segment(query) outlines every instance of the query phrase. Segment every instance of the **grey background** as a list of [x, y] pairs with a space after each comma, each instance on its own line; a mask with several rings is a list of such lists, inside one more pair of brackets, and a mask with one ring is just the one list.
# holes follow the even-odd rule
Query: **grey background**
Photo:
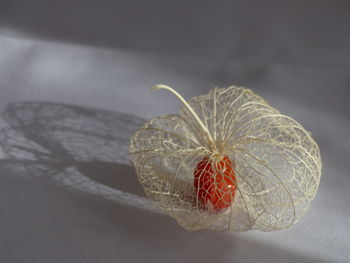
[[[350, 262], [350, 207], [349, 186], [350, 122], [349, 85], [350, 7], [348, 1], [154, 1], [81, 1], [8, 0], [0, 2], [0, 108], [3, 113], [0, 125], [0, 262]], [[163, 92], [151, 93], [149, 87], [156, 83], [165, 83], [171, 85], [187, 98], [206, 92], [214, 86], [241, 85], [248, 87], [264, 97], [274, 106], [297, 120], [310, 130], [320, 146], [324, 167], [319, 192], [308, 213], [298, 224], [282, 232], [264, 233], [259, 232], [233, 233], [204, 231], [186, 232], [175, 221], [161, 213], [145, 200], [126, 155], [130, 135], [144, 120], [154, 116], [177, 112], [179, 104], [172, 96]]]

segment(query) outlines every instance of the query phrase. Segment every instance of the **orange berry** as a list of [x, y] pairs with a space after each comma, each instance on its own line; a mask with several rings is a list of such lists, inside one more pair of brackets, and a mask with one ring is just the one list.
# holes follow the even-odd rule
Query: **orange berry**
[[224, 156], [221, 160], [217, 161], [211, 160], [210, 161], [208, 157], [204, 157], [198, 164], [194, 172], [194, 186], [196, 190], [197, 196], [198, 201], [200, 202], [204, 209], [210, 209], [215, 211], [219, 211], [228, 207], [232, 204], [234, 198], [236, 187], [236, 181], [234, 169], [234, 165], [228, 156]]

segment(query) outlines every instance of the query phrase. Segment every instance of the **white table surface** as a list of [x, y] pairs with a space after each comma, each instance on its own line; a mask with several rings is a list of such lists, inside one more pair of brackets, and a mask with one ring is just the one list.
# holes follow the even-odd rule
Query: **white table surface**
[[[0, 122], [0, 253], [0, 262], [271, 262], [350, 262], [350, 161], [350, 102], [350, 50], [350, 5], [345, 1], [290, 1], [289, 5], [276, 1], [168, 1], [71, 1], [0, 1], [0, 109], [3, 113]], [[309, 211], [299, 223], [284, 231], [267, 233], [257, 232], [233, 233], [204, 231], [186, 232], [174, 220], [155, 209], [145, 198], [127, 157], [127, 149], [130, 135], [144, 120], [154, 116], [177, 112], [179, 104], [174, 97], [164, 92], [152, 93], [148, 88], [155, 83], [165, 83], [174, 87], [187, 98], [206, 92], [214, 86], [241, 85], [251, 88], [284, 113], [293, 117], [310, 130], [320, 147], [324, 166], [319, 191]]]

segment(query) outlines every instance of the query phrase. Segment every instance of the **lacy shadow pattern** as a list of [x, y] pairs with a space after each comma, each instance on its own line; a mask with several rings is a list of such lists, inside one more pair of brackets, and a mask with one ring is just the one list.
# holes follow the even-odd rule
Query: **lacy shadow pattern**
[[22, 102], [8, 105], [2, 115], [3, 119], [8, 123], [8, 127], [3, 128], [0, 132], [0, 146], [6, 157], [0, 161], [1, 168], [10, 169], [31, 178], [35, 178], [67, 188], [86, 192], [112, 200], [141, 208], [157, 211], [151, 203], [145, 198], [141, 187], [137, 181], [134, 170], [129, 164], [127, 151], [131, 134], [144, 123], [142, 119], [126, 114], [57, 103], [37, 102]]

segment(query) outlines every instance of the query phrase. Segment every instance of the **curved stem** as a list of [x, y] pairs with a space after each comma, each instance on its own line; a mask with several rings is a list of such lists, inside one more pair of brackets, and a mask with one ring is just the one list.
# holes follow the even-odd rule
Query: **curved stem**
[[213, 139], [208, 129], [203, 123], [199, 117], [195, 112], [193, 109], [181, 95], [176, 91], [170, 87], [162, 84], [158, 84], [156, 85], [155, 85], [150, 89], [155, 90], [163, 89], [167, 90], [176, 96], [190, 112], [193, 116], [201, 129], [207, 137], [211, 146], [213, 151], [217, 152], [217, 148]]

